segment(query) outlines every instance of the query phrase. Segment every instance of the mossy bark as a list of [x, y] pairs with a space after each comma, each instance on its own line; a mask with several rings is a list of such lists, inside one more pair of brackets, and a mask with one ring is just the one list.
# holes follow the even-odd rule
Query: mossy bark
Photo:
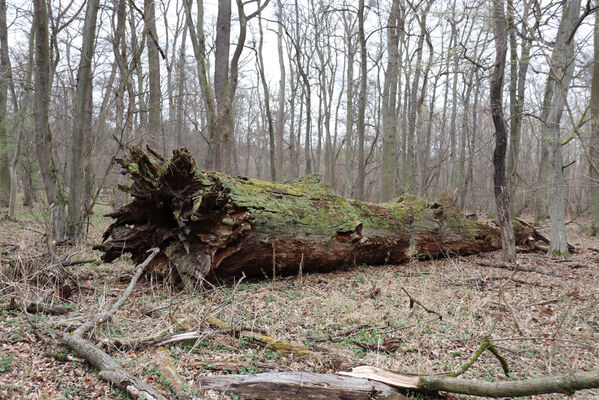
[[[330, 271], [347, 265], [364, 264], [374, 265], [401, 263], [413, 258], [424, 259], [455, 255], [465, 255], [498, 249], [502, 246], [499, 230], [488, 224], [472, 220], [464, 216], [453, 207], [409, 196], [386, 203], [376, 204], [347, 199], [334, 193], [328, 184], [321, 183], [318, 176], [312, 175], [284, 184], [271, 183], [243, 177], [233, 177], [213, 171], [202, 171], [197, 168], [190, 154], [184, 149], [175, 150], [169, 162], [150, 150], [150, 155], [138, 148], [132, 148], [127, 156], [119, 161], [125, 173], [132, 177], [132, 185], [120, 187], [134, 197], [133, 201], [110, 216], [116, 220], [104, 234], [105, 243], [97, 247], [104, 251], [103, 259], [109, 262], [128, 252], [135, 262], [141, 262], [149, 248], [160, 247], [160, 253], [153, 262], [153, 271], [161, 272], [171, 271], [186, 284], [195, 284], [205, 278], [230, 278], [242, 276], [272, 276], [274, 252], [277, 274], [295, 274], [302, 263], [303, 272]], [[521, 242], [535, 237], [536, 233], [531, 227], [516, 223], [516, 239]]]

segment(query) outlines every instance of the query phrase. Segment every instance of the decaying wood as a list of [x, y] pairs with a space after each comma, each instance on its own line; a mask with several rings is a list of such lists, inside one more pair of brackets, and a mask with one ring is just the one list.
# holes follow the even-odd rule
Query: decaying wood
[[178, 400], [191, 400], [192, 397], [188, 394], [187, 384], [177, 371], [177, 366], [173, 363], [169, 350], [165, 349], [161, 349], [157, 355], [156, 364], [160, 373], [160, 375], [167, 383], [169, 389]]
[[[195, 286], [206, 278], [231, 278], [243, 275], [261, 277], [271, 274], [274, 259], [277, 274], [290, 275], [298, 272], [330, 271], [343, 266], [360, 264], [377, 265], [461, 254], [465, 255], [500, 249], [501, 245], [499, 230], [493, 226], [466, 218], [452, 206], [408, 196], [383, 204], [375, 204], [347, 199], [335, 194], [329, 185], [321, 183], [317, 175], [308, 176], [286, 184], [276, 184], [243, 177], [232, 177], [217, 172], [199, 170], [189, 152], [184, 149], [175, 150], [171, 159], [166, 161], [133, 147], [125, 158], [117, 160], [132, 180], [132, 185], [120, 187], [133, 196], [132, 202], [110, 215], [115, 220], [104, 234], [104, 243], [97, 247], [104, 252], [102, 259], [109, 262], [128, 252], [137, 264], [145, 258], [145, 252], [152, 247], [160, 247], [160, 252], [152, 264], [153, 273], [171, 273], [187, 285]], [[540, 237], [533, 227], [514, 221], [517, 242], [521, 244], [536, 240]]]
[[382, 382], [395, 387], [423, 391], [440, 391], [477, 396], [492, 397], [512, 397], [528, 396], [551, 393], [562, 393], [571, 394], [579, 390], [599, 388], [599, 370], [585, 372], [581, 371], [568, 374], [514, 381], [491, 382], [443, 376], [411, 376], [397, 374], [374, 367], [362, 366], [354, 368], [351, 372], [340, 372], [345, 376], [359, 377]]
[[[252, 342], [257, 344], [263, 347], [280, 353], [285, 355], [292, 354], [298, 357], [310, 356], [312, 353], [306, 346], [295, 344], [259, 333], [251, 330], [241, 330], [239, 334], [247, 338]], [[234, 325], [228, 323], [213, 316], [210, 316], [205, 319], [211, 325], [223, 330], [234, 329]]]
[[247, 398], [271, 399], [326, 400], [344, 399], [367, 400], [372, 399], [403, 400], [407, 398], [386, 384], [366, 379], [326, 374], [321, 374], [306, 372], [273, 372], [250, 375], [232, 375], [208, 376], [199, 378], [199, 389], [204, 390], [210, 389], [234, 394]]
[[84, 337], [86, 333], [100, 324], [109, 320], [116, 310], [125, 302], [143, 271], [157, 254], [157, 249], [150, 249], [151, 253], [144, 262], [137, 267], [135, 273], [128, 286], [121, 296], [108, 311], [94, 316], [84, 323], [79, 326], [73, 333], [64, 334], [62, 338], [62, 343], [70, 348], [99, 370], [99, 376], [124, 391], [134, 399], [157, 400], [167, 400], [167, 398], [157, 392], [150, 386], [131, 375], [115, 360], [98, 347], [87, 341]]
[[80, 336], [76, 335], [65, 335], [62, 342], [100, 371], [99, 376], [124, 391], [134, 399], [159, 400], [166, 400], [166, 398], [157, 392], [150, 386], [127, 372], [120, 364], [106, 353]]

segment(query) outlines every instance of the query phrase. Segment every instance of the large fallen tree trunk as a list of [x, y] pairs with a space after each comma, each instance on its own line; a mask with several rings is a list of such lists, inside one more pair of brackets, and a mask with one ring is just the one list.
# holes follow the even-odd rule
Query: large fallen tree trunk
[[[97, 247], [104, 251], [103, 260], [109, 262], [128, 252], [136, 263], [141, 262], [149, 248], [159, 247], [161, 251], [152, 264], [154, 272], [163, 273], [170, 270], [186, 284], [195, 284], [205, 278], [230, 278], [241, 275], [258, 276], [316, 271], [326, 272], [347, 265], [401, 263], [413, 258], [423, 259], [454, 255], [466, 255], [499, 249], [501, 245], [499, 230], [488, 224], [471, 220], [451, 206], [408, 196], [385, 204], [376, 204], [346, 199], [334, 193], [329, 185], [321, 183], [318, 176], [307, 176], [286, 184], [278, 184], [242, 177], [232, 177], [218, 172], [198, 170], [189, 152], [184, 149], [175, 150], [171, 159], [167, 161], [148, 148], [149, 154], [134, 146], [125, 158], [117, 160], [132, 180], [132, 185], [120, 187], [133, 196], [132, 202], [110, 215], [115, 220], [104, 234], [105, 243]], [[543, 238], [532, 227], [515, 222], [515, 232], [518, 244]]]

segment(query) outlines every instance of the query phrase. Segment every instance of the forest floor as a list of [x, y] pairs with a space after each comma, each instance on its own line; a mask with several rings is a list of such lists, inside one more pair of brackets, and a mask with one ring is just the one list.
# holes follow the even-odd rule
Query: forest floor
[[[166, 283], [140, 281], [125, 305], [105, 324], [93, 333], [95, 342], [116, 343], [182, 331], [198, 325], [207, 332], [206, 316], [211, 315], [228, 322], [264, 332], [280, 340], [307, 346], [312, 351], [303, 358], [266, 349], [244, 336], [208, 332], [201, 340], [162, 346], [192, 390], [198, 375], [296, 370], [333, 373], [364, 364], [404, 373], [433, 375], [456, 370], [469, 359], [486, 336], [508, 361], [512, 377], [518, 379], [599, 368], [599, 241], [580, 234], [576, 225], [569, 225], [568, 240], [578, 250], [567, 261], [540, 254], [519, 254], [520, 265], [538, 272], [516, 272], [477, 264], [498, 262], [499, 252], [463, 257], [381, 266], [359, 266], [336, 272], [266, 280], [244, 281], [237, 285], [207, 286], [202, 294], [177, 293]], [[79, 279], [80, 288], [65, 301], [54, 301], [71, 309], [68, 314], [59, 316], [26, 314], [11, 308], [7, 299], [14, 297], [25, 304], [38, 300], [43, 289], [9, 277], [9, 265], [27, 266], [34, 257], [47, 252], [44, 236], [43, 213], [22, 213], [17, 223], [0, 219], [0, 266], [6, 275], [0, 276], [0, 367], [0, 399], [127, 399], [124, 394], [100, 379], [94, 369], [71, 353], [66, 361], [59, 361], [50, 354], [60, 349], [58, 342], [61, 334], [97, 312], [109, 309], [127, 285], [134, 268], [125, 256], [111, 264], [90, 263], [68, 267]], [[110, 352], [129, 372], [165, 393], [167, 385], [158, 367], [156, 346], [132, 350], [114, 350]], [[73, 255], [72, 259], [98, 259], [99, 254], [90, 249], [99, 240], [109, 220], [96, 216], [91, 222], [87, 242], [75, 248], [57, 248], [57, 258]], [[496, 358], [486, 351], [462, 377], [492, 381], [507, 380]], [[599, 390], [587, 390], [566, 397], [572, 399], [599, 398]], [[34, 334], [32, 325], [52, 341], [47, 347]], [[231, 398], [212, 392], [201, 398], [224, 399]], [[427, 308], [416, 304], [410, 309], [410, 299], [403, 289]], [[566, 398], [561, 395], [542, 395], [536, 399]], [[443, 395], [439, 398], [461, 399], [467, 396]], [[149, 317], [146, 310], [158, 310]]]

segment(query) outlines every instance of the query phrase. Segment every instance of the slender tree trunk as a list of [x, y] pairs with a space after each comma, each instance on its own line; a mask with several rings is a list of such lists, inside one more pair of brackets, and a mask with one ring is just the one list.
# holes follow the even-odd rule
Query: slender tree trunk
[[45, 0], [34, 0], [34, 23], [36, 27], [35, 88], [35, 115], [36, 151], [47, 198], [50, 209], [52, 225], [51, 229], [53, 241], [64, 241], [66, 220], [65, 209], [65, 200], [60, 183], [57, 169], [52, 152], [52, 138], [49, 125], [50, 77], [50, 66], [48, 24], [48, 15]]
[[177, 66], [177, 89], [176, 112], [176, 126], [175, 130], [176, 140], [176, 148], [183, 146], [184, 140], [184, 136], [187, 132], [184, 120], [184, 107], [186, 76], [185, 68], [186, 66], [186, 46], [187, 32], [186, 23], [184, 23], [182, 40], [179, 53], [179, 58]]
[[360, 49], [360, 89], [358, 107], [357, 123], [358, 145], [358, 165], [357, 188], [357, 198], [362, 201], [365, 196], [364, 186], [365, 176], [365, 156], [364, 151], [365, 143], [365, 113], [368, 94], [367, 89], [368, 70], [367, 69], [367, 55], [366, 40], [364, 26], [365, 13], [364, 0], [360, 0], [358, 11], [358, 34]]
[[396, 113], [397, 91], [399, 72], [399, 33], [400, 29], [399, 8], [399, 0], [393, 0], [387, 24], [387, 45], [388, 53], [387, 68], [385, 73], [385, 77], [383, 95], [383, 138], [382, 155], [381, 178], [381, 201], [389, 201], [394, 197], [397, 191], [396, 185], [397, 147], [397, 117]]
[[424, 41], [426, 34], [426, 23], [427, 15], [433, 2], [428, 1], [420, 17], [421, 32], [418, 39], [415, 70], [410, 93], [410, 99], [408, 107], [408, 130], [406, 134], [406, 163], [407, 171], [405, 171], [406, 180], [403, 185], [406, 192], [413, 193], [416, 189], [416, 125], [418, 117], [419, 109], [418, 105], [420, 80], [422, 73], [422, 64]]
[[355, 48], [352, 41], [351, 28], [350, 22], [346, 20], [346, 16], [344, 13], [344, 21], [346, 33], [347, 68], [346, 107], [345, 140], [345, 195], [349, 197], [352, 192], [352, 179], [351, 179], [353, 168], [353, 155], [352, 142], [354, 119], [354, 110], [353, 106], [354, 98], [353, 99], [354, 93], [353, 87], [354, 83], [354, 66]]
[[219, 0], [216, 30], [214, 83], [217, 107], [217, 114], [218, 136], [215, 148], [215, 169], [221, 171], [226, 171], [228, 167], [228, 157], [227, 150], [229, 146], [230, 136], [230, 125], [229, 121], [231, 117], [229, 90], [229, 56], [231, 24], [231, 0]]
[[149, 90], [148, 111], [149, 112], [148, 141], [155, 149], [163, 135], [161, 113], [160, 61], [157, 41], [158, 38], [156, 26], [155, 7], [155, 0], [144, 0], [144, 28], [146, 36], [148, 64]]
[[9, 206], [11, 181], [9, 167], [9, 159], [7, 130], [8, 102], [8, 91], [10, 76], [10, 60], [8, 57], [8, 47], [6, 15], [7, 9], [6, 0], [0, 0], [0, 206]]
[[69, 192], [67, 235], [79, 240], [81, 236], [83, 223], [82, 212], [82, 197], [84, 186], [84, 162], [85, 150], [84, 145], [86, 138], [91, 132], [91, 121], [86, 114], [92, 110], [87, 110], [92, 94], [92, 64], [94, 52], [95, 33], [99, 0], [88, 0], [83, 31], [81, 54], [78, 72], [74, 103], [73, 123], [71, 145], [71, 168]]
[[564, 256], [568, 254], [568, 246], [565, 235], [565, 223], [564, 219], [566, 183], [564, 178], [562, 148], [560, 132], [560, 125], [566, 98], [574, 70], [574, 47], [572, 42], [578, 19], [580, 14], [581, 0], [574, 0], [564, 3], [564, 8], [550, 62], [550, 69], [546, 85], [542, 116], [545, 130], [544, 134], [548, 142], [548, 151], [550, 186], [550, 221], [551, 236], [550, 253]]
[[496, 52], [496, 62], [491, 81], [490, 92], [491, 111], [495, 130], [495, 146], [493, 158], [494, 174], [494, 190], [498, 213], [498, 218], [501, 232], [502, 244], [502, 261], [507, 262], [515, 262], [515, 240], [510, 213], [509, 194], [506, 182], [505, 162], [507, 146], [507, 131], [503, 114], [503, 85], [507, 48], [507, 24], [505, 16], [505, 8], [503, 0], [491, 0], [493, 10]]
[[[12, 69], [10, 65], [10, 60], [8, 52], [8, 36], [6, 18], [6, 5], [5, 0], [0, 0], [0, 64], [5, 64], [7, 69], [3, 72], [8, 82], [8, 86], [13, 88], [12, 93], [15, 111], [18, 113], [17, 135], [13, 152], [11, 156], [9, 167], [10, 183], [10, 188], [8, 218], [12, 220], [16, 220], [16, 211], [18, 187], [18, 163], [20, 158], [23, 140], [25, 132], [25, 122], [28, 116], [31, 91], [28, 87], [24, 91], [22, 105], [18, 108], [16, 96], [14, 92], [14, 83], [12, 77]], [[31, 79], [33, 65], [34, 37], [35, 27], [32, 25], [29, 38], [29, 49], [25, 79], [29, 82]]]
[[260, 15], [258, 16], [259, 36], [259, 43], [257, 55], [258, 57], [258, 66], [260, 78], [264, 93], [265, 110], [267, 118], [268, 127], [269, 147], [270, 180], [275, 183], [276, 178], [275, 141], [272, 113], [270, 109], [270, 97], [265, 75], [263, 56], [263, 38], [262, 19]]
[[285, 116], [285, 99], [286, 77], [284, 59], [282, 40], [283, 40], [283, 31], [282, 27], [283, 21], [283, 7], [282, 0], [278, 0], [278, 27], [277, 31], [278, 35], [277, 40], [277, 45], [279, 65], [279, 71], [280, 75], [279, 80], [278, 106], [277, 115], [277, 127], [276, 131], [277, 137], [276, 149], [277, 151], [277, 181], [281, 183], [284, 179], [283, 162], [283, 146], [284, 138]]
[[189, 32], [196, 61], [197, 74], [207, 115], [207, 124], [210, 149], [212, 157], [204, 161], [205, 166], [215, 167], [218, 144], [218, 126], [214, 95], [208, 80], [208, 72], [206, 62], [206, 51], [204, 29], [203, 25], [204, 13], [203, 0], [197, 0], [197, 26], [194, 25], [191, 14], [191, 0], [184, 0], [184, 4], [187, 22], [187, 27]]
[[589, 173], [590, 177], [591, 195], [590, 201], [591, 205], [592, 218], [591, 227], [589, 233], [592, 237], [599, 235], [599, 173], [597, 169], [599, 166], [599, 13], [595, 13], [594, 38], [594, 59], [591, 89], [591, 99], [592, 131], [590, 142], [590, 148], [591, 162], [595, 165], [591, 165]]

